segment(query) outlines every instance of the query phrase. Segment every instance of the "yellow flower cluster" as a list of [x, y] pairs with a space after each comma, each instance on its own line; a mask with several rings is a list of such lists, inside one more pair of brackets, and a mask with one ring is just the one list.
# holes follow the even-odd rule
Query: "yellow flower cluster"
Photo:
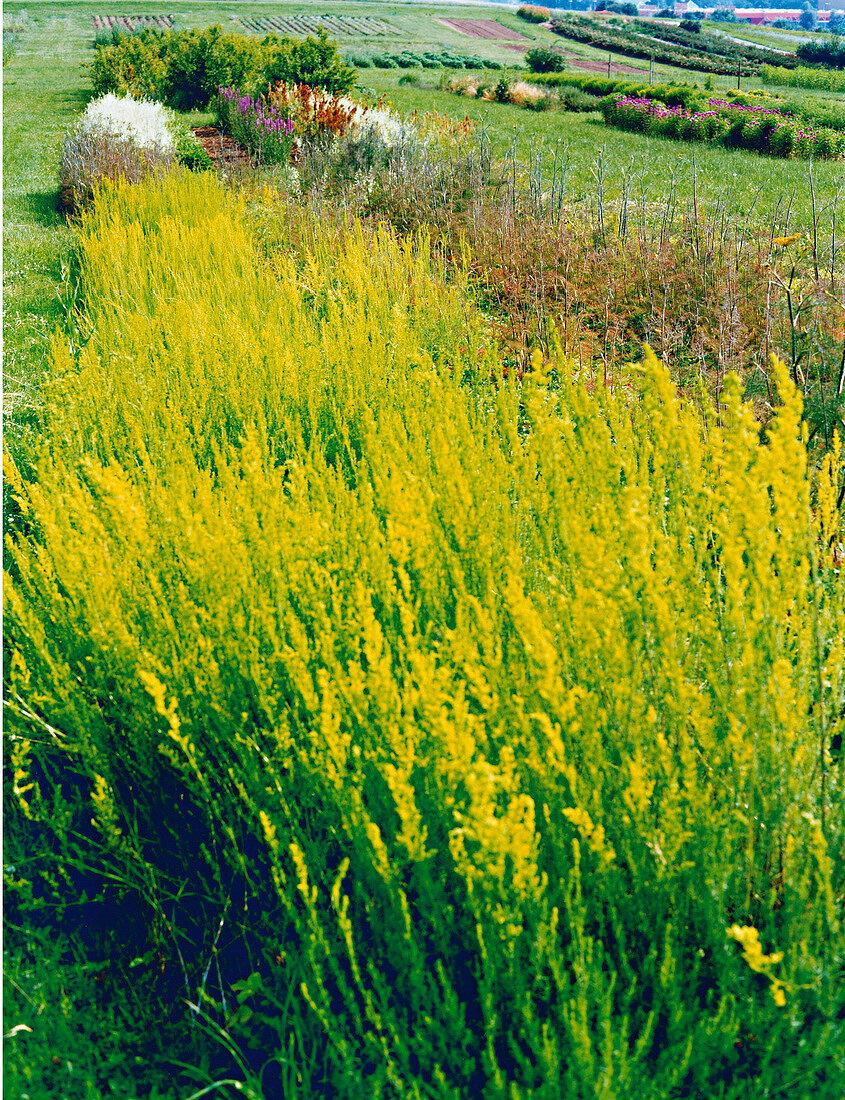
[[758, 930], [752, 926], [739, 926], [735, 924], [727, 929], [727, 935], [738, 942], [743, 947], [743, 957], [752, 971], [765, 975], [771, 980], [770, 991], [776, 1005], [781, 1008], [786, 1005], [785, 987], [783, 982], [772, 974], [772, 969], [783, 960], [783, 952], [775, 952], [768, 955], [764, 954], [760, 943]]

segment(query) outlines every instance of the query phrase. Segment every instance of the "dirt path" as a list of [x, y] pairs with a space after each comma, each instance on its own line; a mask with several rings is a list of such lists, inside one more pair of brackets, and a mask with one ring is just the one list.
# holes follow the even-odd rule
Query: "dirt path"
[[254, 161], [248, 150], [232, 138], [213, 126], [193, 128], [193, 132], [202, 147], [210, 158], [215, 169], [220, 172], [230, 172], [254, 165]]

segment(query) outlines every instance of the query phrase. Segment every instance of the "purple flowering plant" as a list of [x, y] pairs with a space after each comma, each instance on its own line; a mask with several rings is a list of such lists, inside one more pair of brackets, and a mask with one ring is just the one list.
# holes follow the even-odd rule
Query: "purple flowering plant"
[[292, 118], [273, 104], [265, 102], [262, 98], [254, 99], [235, 88], [220, 86], [215, 103], [219, 123], [223, 129], [267, 164], [279, 164], [286, 165], [290, 163], [294, 139], [294, 123]]

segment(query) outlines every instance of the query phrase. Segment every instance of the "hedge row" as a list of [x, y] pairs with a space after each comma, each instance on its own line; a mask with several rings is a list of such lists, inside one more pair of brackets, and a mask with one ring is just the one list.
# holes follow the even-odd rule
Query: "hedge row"
[[217, 25], [204, 30], [166, 31], [147, 29], [136, 35], [122, 37], [115, 44], [98, 47], [90, 69], [95, 95], [110, 93], [157, 100], [179, 110], [203, 109], [216, 94], [218, 87], [232, 85], [254, 94], [273, 82], [302, 82], [334, 92], [347, 92], [355, 84], [355, 69], [344, 62], [323, 31], [302, 41], [270, 35], [260, 41], [253, 37], [226, 33]]
[[618, 93], [628, 96], [647, 96], [671, 106], [682, 106], [689, 109], [693, 109], [703, 104], [706, 98], [706, 93], [696, 85], [684, 84], [661, 84], [647, 85], [639, 82], [599, 76], [591, 74], [563, 73], [539, 74], [531, 77], [535, 83], [554, 87], [573, 86], [594, 97], [601, 98]]

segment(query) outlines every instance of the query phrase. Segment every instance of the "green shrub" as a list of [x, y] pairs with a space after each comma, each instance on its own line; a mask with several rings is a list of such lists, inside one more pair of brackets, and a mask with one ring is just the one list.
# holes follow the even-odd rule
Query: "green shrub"
[[336, 94], [348, 92], [355, 84], [355, 72], [353, 67], [345, 63], [339, 53], [335, 44], [330, 41], [324, 29], [320, 27], [315, 34], [300, 40], [275, 38], [269, 35], [262, 44], [270, 57], [263, 74], [263, 82], [303, 83]]
[[507, 76], [503, 74], [495, 85], [494, 92], [496, 101], [500, 103], [510, 103], [510, 81]]
[[544, 47], [536, 47], [527, 51], [525, 55], [525, 62], [530, 71], [537, 73], [548, 73], [559, 72], [565, 68], [566, 63], [565, 59], [560, 53]]
[[137, 35], [122, 36], [116, 44], [98, 48], [91, 66], [92, 83], [96, 95], [112, 92], [156, 99], [182, 111], [206, 107], [220, 86], [235, 86], [254, 93], [270, 82], [302, 82], [334, 92], [349, 90], [354, 83], [355, 69], [344, 62], [322, 29], [301, 41], [269, 35], [263, 41], [251, 36], [224, 33], [218, 25], [205, 30], [161, 31], [146, 29]]
[[845, 69], [845, 39], [836, 34], [815, 39], [802, 43], [796, 50], [796, 56], [801, 60], [808, 63], [841, 70]]
[[555, 89], [560, 106], [566, 111], [579, 112], [588, 112], [597, 110], [599, 105], [595, 97], [591, 96], [575, 85], [563, 85]]

